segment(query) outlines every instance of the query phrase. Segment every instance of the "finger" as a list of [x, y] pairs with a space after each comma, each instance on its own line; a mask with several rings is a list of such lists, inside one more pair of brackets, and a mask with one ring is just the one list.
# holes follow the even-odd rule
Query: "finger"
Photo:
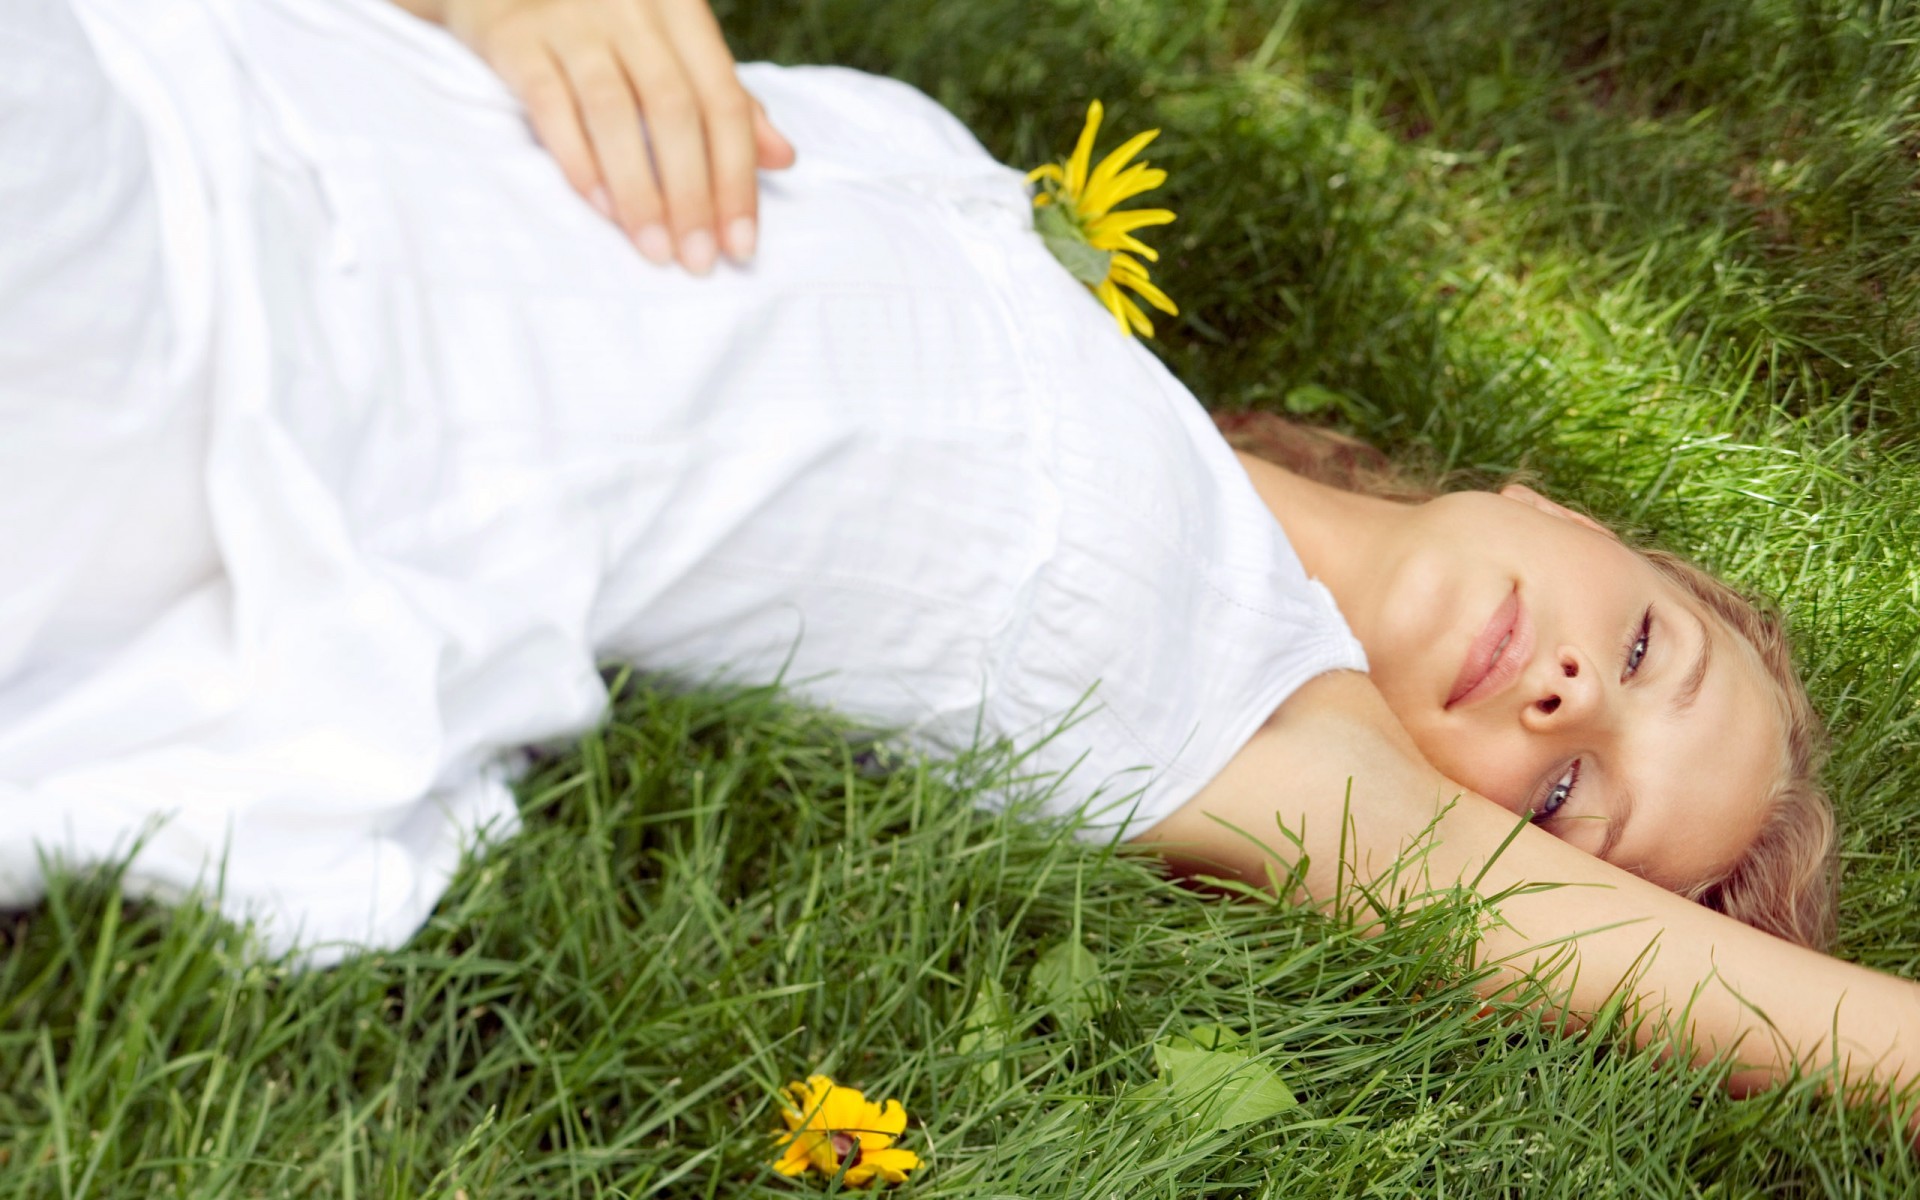
[[537, 137], [557, 163], [570, 186], [611, 219], [613, 215], [596, 160], [583, 129], [573, 93], [558, 63], [543, 45], [522, 45], [502, 54], [492, 65], [519, 97]]
[[631, 22], [624, 21], [616, 38], [628, 77], [634, 81], [655, 171], [680, 262], [695, 274], [707, 274], [717, 257], [707, 137], [698, 94], [674, 48], [649, 11], [642, 9]]
[[559, 46], [561, 60], [578, 103], [586, 133], [606, 185], [617, 220], [647, 259], [663, 266], [673, 258], [665, 208], [639, 118], [637, 103], [627, 73], [602, 42], [587, 41]]
[[728, 100], [724, 108], [708, 105], [709, 148], [712, 158], [712, 184], [716, 224], [726, 253], [737, 264], [751, 260], [757, 244], [758, 216], [757, 152], [750, 102], [735, 84], [738, 100]]
[[714, 227], [729, 257], [739, 263], [751, 258], [757, 237], [757, 142], [754, 124], [755, 103], [739, 82], [737, 67], [711, 10], [703, 0], [670, 0], [659, 7], [661, 24], [684, 67], [699, 104], [699, 115], [706, 139]]
[[791, 167], [796, 160], [796, 152], [791, 142], [774, 126], [763, 105], [756, 98], [753, 102], [757, 166], [764, 170], [777, 170]]

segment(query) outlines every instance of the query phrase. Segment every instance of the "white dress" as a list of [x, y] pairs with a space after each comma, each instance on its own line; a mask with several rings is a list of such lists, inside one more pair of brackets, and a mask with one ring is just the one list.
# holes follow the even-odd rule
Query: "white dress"
[[622, 661], [696, 680], [776, 680], [938, 755], [996, 739], [1043, 741], [1033, 768], [1069, 772], [1060, 804], [1085, 804], [1092, 837], [1141, 829], [1195, 793], [1303, 680], [1366, 662], [1324, 588], [1311, 581], [1192, 396], [1053, 261], [1032, 231], [1025, 185], [936, 104], [903, 84], [836, 69], [743, 68], [744, 78], [798, 148], [799, 166], [764, 178], [760, 257], [702, 280], [651, 267], [567, 187], [499, 80], [441, 31], [369, 0], [0, 0], [0, 716], [0, 902], [31, 902], [47, 863], [133, 858], [129, 886], [163, 898], [218, 885], [225, 910], [259, 920], [269, 949], [299, 946], [314, 960], [406, 939], [430, 911], [465, 847], [512, 830], [516, 747], [579, 736], [605, 715], [600, 664]]

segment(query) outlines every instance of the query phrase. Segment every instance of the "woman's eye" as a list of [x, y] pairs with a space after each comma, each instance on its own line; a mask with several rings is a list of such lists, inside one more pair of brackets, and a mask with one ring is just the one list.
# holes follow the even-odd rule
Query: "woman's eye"
[[1650, 642], [1652, 609], [1650, 605], [1644, 615], [1635, 636], [1630, 642], [1627, 650], [1625, 675], [1630, 676], [1635, 674], [1646, 656]]
[[1579, 761], [1575, 760], [1567, 768], [1563, 775], [1556, 780], [1543, 799], [1536, 807], [1532, 818], [1535, 823], [1541, 823], [1551, 818], [1566, 802], [1572, 793], [1577, 781], [1579, 772]]

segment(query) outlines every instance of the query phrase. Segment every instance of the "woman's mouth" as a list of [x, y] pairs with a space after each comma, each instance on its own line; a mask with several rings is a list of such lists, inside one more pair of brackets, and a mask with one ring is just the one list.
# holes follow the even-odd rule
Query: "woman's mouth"
[[1531, 657], [1533, 649], [1533, 628], [1515, 587], [1494, 611], [1481, 632], [1470, 646], [1444, 706], [1448, 710], [1463, 704], [1470, 704], [1500, 693], [1515, 679]]

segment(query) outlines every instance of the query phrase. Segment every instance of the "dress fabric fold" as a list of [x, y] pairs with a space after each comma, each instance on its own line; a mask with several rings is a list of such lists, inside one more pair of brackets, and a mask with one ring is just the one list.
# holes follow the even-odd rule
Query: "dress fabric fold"
[[702, 279], [652, 267], [568, 187], [503, 84], [446, 34], [379, 0], [7, 0], [0, 39], [0, 590], [0, 903], [31, 902], [50, 862], [128, 861], [129, 890], [172, 899], [196, 887], [312, 963], [405, 940], [429, 914], [466, 849], [512, 832], [520, 747], [577, 738], [604, 716], [603, 664], [623, 662], [691, 681], [779, 681], [934, 755], [1048, 735], [1031, 766], [1070, 773], [1056, 803], [1086, 810], [1089, 837], [1142, 829], [1202, 787], [1290, 692], [1317, 673], [1366, 665], [1329, 595], [1304, 570], [1192, 396], [1052, 260], [1032, 230], [1025, 184], [939, 106], [904, 84], [839, 69], [747, 65], [742, 76], [800, 152], [794, 170], [764, 176], [759, 257]]

